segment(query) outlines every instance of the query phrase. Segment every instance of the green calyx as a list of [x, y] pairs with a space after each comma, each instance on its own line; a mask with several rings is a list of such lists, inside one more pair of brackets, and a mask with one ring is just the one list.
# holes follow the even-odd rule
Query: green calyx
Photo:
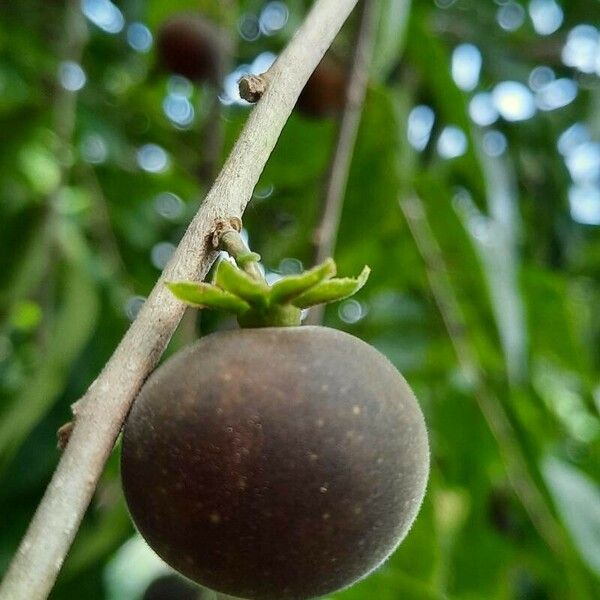
[[[166, 284], [175, 296], [191, 306], [221, 310], [236, 314], [240, 326], [247, 328], [298, 326], [301, 322], [301, 310], [319, 304], [333, 302], [349, 297], [358, 291], [366, 282], [371, 270], [366, 266], [357, 278], [335, 278], [336, 266], [332, 259], [327, 259], [323, 264], [297, 275], [286, 276], [269, 286], [266, 282], [258, 280], [226, 260], [221, 260], [217, 267], [213, 283], [183, 282], [170, 282]], [[259, 255], [240, 257], [244, 260], [256, 261]]]

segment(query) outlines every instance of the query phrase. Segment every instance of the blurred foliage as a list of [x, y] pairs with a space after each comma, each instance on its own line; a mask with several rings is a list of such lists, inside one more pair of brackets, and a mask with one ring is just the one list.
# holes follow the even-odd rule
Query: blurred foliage
[[[600, 591], [600, 319], [600, 228], [574, 219], [572, 174], [556, 144], [564, 131], [588, 131], [593, 152], [600, 136], [600, 79], [564, 64], [560, 55], [574, 26], [600, 20], [598, 0], [563, 1], [563, 24], [549, 35], [538, 35], [527, 13], [534, 3], [464, 0], [382, 0], [377, 52], [350, 176], [336, 255], [341, 274], [358, 272], [366, 262], [373, 269], [369, 284], [353, 299], [327, 309], [326, 324], [352, 332], [382, 350], [407, 377], [421, 401], [431, 433], [432, 474], [425, 506], [405, 543], [379, 571], [334, 598], [552, 600], [597, 598]], [[78, 1], [0, 1], [0, 512], [0, 573], [5, 569], [59, 459], [54, 433], [69, 417], [69, 407], [93, 381], [119, 341], [211, 183], [202, 167], [215, 151], [215, 122], [225, 138], [218, 159], [225, 158], [248, 115], [248, 106], [225, 101], [214, 118], [215, 89], [168, 76], [160, 68], [148, 39], [167, 17], [183, 9], [200, 9], [230, 30], [238, 45], [231, 65], [250, 65], [261, 52], [280, 52], [312, 3], [288, 0], [282, 27], [260, 29], [257, 17], [274, 4], [259, 0], [145, 0], [90, 0], [80, 3], [97, 20], [81, 16]], [[270, 278], [311, 264], [311, 241], [336, 130], [335, 119], [313, 120], [293, 112], [244, 217], [252, 248], [261, 254]], [[51, 598], [135, 599], [158, 577], [167, 586], [166, 569], [134, 534], [122, 497], [115, 450]], [[522, 120], [501, 119], [486, 127], [474, 123], [470, 106], [474, 93], [492, 91], [500, 81], [531, 82], [532, 69], [545, 65], [578, 86], [574, 100]], [[458, 89], [452, 69], [454, 48], [465, 43], [476, 45], [484, 62], [474, 90]], [[168, 349], [169, 354], [196, 336], [230, 324], [209, 312], [187, 317]], [[415, 106], [428, 106], [435, 118], [421, 145], [409, 143]], [[354, 16], [334, 43], [333, 53], [349, 61], [356, 21]], [[459, 127], [466, 145], [452, 158], [442, 144], [448, 126]], [[418, 197], [420, 210], [409, 229], [405, 217], [408, 200]], [[460, 316], [460, 328], [448, 323], [449, 302]], [[525, 483], [510, 476], [524, 465]], [[512, 13], [521, 23], [499, 27]], [[468, 352], [459, 361], [454, 345]]]

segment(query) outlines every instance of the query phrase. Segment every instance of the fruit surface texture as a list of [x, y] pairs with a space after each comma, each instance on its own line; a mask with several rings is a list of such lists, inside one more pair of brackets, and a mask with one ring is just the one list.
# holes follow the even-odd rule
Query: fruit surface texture
[[382, 563], [406, 535], [421, 505], [429, 469], [429, 449], [423, 416], [407, 383], [383, 355], [357, 338], [330, 328], [306, 327], [248, 329], [214, 333], [176, 354], [151, 376], [136, 401], [125, 425], [122, 456], [122, 477], [127, 503], [136, 525], [151, 547], [170, 565], [199, 584], [236, 597], [274, 600], [315, 598], [352, 584]]

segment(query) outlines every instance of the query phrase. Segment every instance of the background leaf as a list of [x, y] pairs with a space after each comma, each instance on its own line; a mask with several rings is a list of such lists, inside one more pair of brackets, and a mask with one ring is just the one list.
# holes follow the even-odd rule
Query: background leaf
[[547, 458], [543, 466], [543, 471], [556, 505], [572, 535], [575, 543], [587, 563], [599, 575], [600, 573], [600, 488], [594, 481], [566, 463], [554, 458]]

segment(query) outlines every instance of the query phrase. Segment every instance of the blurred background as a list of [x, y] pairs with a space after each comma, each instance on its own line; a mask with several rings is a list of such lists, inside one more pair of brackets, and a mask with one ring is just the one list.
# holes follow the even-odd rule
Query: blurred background
[[[334, 598], [396, 600], [427, 599], [593, 599], [600, 595], [600, 38], [599, 0], [381, 0], [375, 52], [335, 253], [341, 274], [355, 274], [366, 262], [373, 270], [369, 284], [354, 298], [326, 309], [325, 324], [351, 332], [382, 350], [410, 381], [426, 413], [432, 448], [432, 472], [426, 501], [409, 537], [385, 565], [365, 581]], [[69, 407], [96, 377], [139, 310], [243, 126], [251, 108], [236, 93], [241, 74], [264, 71], [284, 47], [312, 4], [304, 1], [226, 0], [44, 0], [0, 1], [0, 571], [4, 572], [59, 458], [55, 430], [71, 417]], [[335, 140], [359, 14], [346, 25], [291, 116], [245, 215], [244, 228], [270, 279], [311, 266], [313, 236]], [[133, 531], [120, 488], [117, 448], [111, 458], [52, 596], [55, 600], [79, 598], [117, 600], [199, 598], [199, 592], [169, 572]], [[169, 347], [168, 354], [200, 335], [232, 324], [222, 315], [188, 313]]]

